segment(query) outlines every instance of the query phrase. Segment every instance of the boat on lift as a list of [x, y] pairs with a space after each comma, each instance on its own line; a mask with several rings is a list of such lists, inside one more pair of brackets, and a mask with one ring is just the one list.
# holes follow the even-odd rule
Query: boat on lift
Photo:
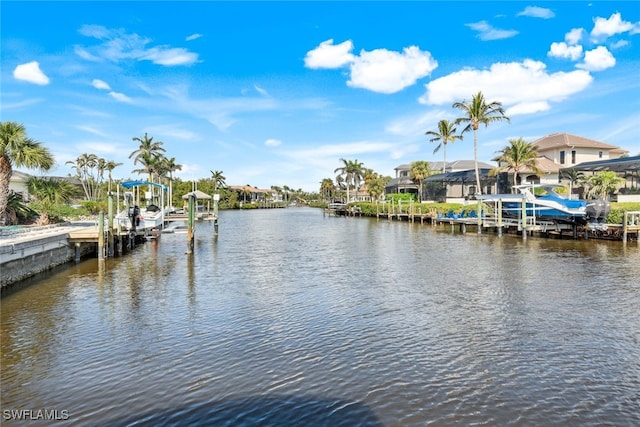
[[526, 203], [524, 210], [528, 217], [533, 217], [542, 221], [550, 221], [561, 224], [587, 225], [597, 229], [606, 228], [605, 220], [610, 211], [610, 203], [602, 199], [592, 200], [570, 199], [556, 191], [564, 186], [556, 184], [526, 184], [513, 186], [517, 193], [507, 194], [479, 195], [477, 198], [487, 203], [495, 204], [500, 200], [502, 207], [502, 213], [503, 217], [519, 218], [523, 211], [523, 202]]

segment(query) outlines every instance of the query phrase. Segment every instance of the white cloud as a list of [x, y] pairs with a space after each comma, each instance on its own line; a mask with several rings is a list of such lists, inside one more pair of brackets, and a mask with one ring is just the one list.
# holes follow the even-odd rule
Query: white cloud
[[167, 66], [186, 65], [190, 65], [194, 63], [198, 60], [198, 55], [182, 48], [171, 48], [164, 46], [160, 46], [149, 49], [138, 57], [140, 59], [145, 60], [149, 60], [156, 64]]
[[167, 66], [190, 65], [198, 61], [198, 55], [183, 48], [175, 48], [164, 45], [152, 47], [146, 47], [153, 41], [148, 38], [142, 37], [137, 34], [130, 34], [121, 29], [115, 30], [96, 25], [83, 25], [79, 31], [82, 35], [100, 40], [102, 43], [96, 46], [89, 47], [75, 46], [74, 50], [77, 55], [86, 60], [97, 61], [104, 59], [114, 62], [119, 62], [123, 60], [149, 60], [156, 64]]
[[576, 67], [582, 69], [589, 71], [601, 71], [615, 66], [616, 62], [615, 57], [611, 54], [607, 48], [603, 46], [600, 46], [592, 50], [585, 52], [584, 60], [581, 64], [577, 64]]
[[549, 9], [533, 6], [527, 6], [524, 10], [518, 13], [518, 16], [525, 16], [537, 18], [549, 19], [555, 17], [555, 15], [553, 11]]
[[466, 69], [432, 81], [426, 85], [426, 93], [418, 101], [424, 104], [437, 105], [458, 102], [469, 101], [471, 96], [479, 91], [483, 93], [488, 102], [499, 101], [507, 110], [508, 115], [529, 114], [550, 109], [552, 102], [558, 102], [587, 88], [593, 80], [592, 76], [586, 71], [581, 70], [548, 74], [545, 64], [538, 61], [526, 60], [522, 62], [502, 63], [493, 64], [489, 70]]
[[268, 92], [263, 88], [259, 86], [256, 84], [254, 84], [254, 89], [259, 93], [264, 96], [269, 96]]
[[611, 15], [608, 19], [606, 18], [598, 17], [594, 19], [594, 27], [591, 32], [591, 37], [596, 40], [609, 37], [618, 34], [630, 31], [634, 29], [634, 25], [631, 23], [626, 21], [622, 21], [621, 14], [618, 12]]
[[584, 28], [575, 28], [566, 33], [565, 36], [565, 42], [569, 45], [574, 45], [578, 44], [581, 40], [583, 36], [584, 32]]
[[275, 147], [280, 146], [282, 142], [280, 140], [274, 139], [267, 139], [264, 144], [268, 147]]
[[403, 49], [402, 53], [382, 49], [378, 49], [368, 52], [363, 50], [351, 66], [351, 77], [347, 84], [352, 87], [363, 88], [382, 93], [394, 93], [414, 84], [417, 80], [430, 74], [438, 65], [429, 52], [421, 51], [416, 45]]
[[36, 60], [31, 62], [19, 65], [14, 69], [13, 74], [14, 78], [32, 83], [39, 85], [46, 85], [50, 83], [50, 79], [41, 71], [39, 64]]
[[92, 82], [92, 86], [97, 89], [102, 90], [111, 90], [110, 86], [105, 82], [101, 80], [97, 79], [94, 79]]
[[132, 103], [132, 99], [127, 96], [124, 94], [112, 91], [108, 93], [110, 96], [118, 101], [126, 103]]
[[353, 43], [349, 40], [335, 46], [332, 38], [323, 42], [318, 47], [306, 53], [305, 60], [305, 66], [312, 69], [325, 68], [333, 69], [341, 67], [353, 61], [354, 57], [350, 52], [353, 48]]
[[549, 51], [547, 56], [553, 57], [569, 59], [575, 61], [581, 58], [582, 54], [582, 46], [576, 45], [570, 46], [564, 42], [552, 43]]
[[480, 39], [484, 41], [503, 39], [514, 37], [519, 33], [515, 30], [505, 30], [492, 27], [488, 22], [483, 20], [475, 23], [465, 24], [468, 27], [474, 30], [478, 33], [477, 36]]
[[184, 40], [189, 41], [195, 40], [202, 37], [203, 37], [203, 35], [198, 33], [196, 33], [186, 37], [186, 39]]

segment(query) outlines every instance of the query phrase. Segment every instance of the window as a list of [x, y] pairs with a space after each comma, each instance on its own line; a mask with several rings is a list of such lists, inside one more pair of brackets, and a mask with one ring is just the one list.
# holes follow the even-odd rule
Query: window
[[571, 152], [571, 163], [574, 164], [576, 163], [576, 152], [577, 151], [573, 150]]
[[603, 158], [603, 152], [601, 151], [599, 151], [599, 158]]
[[560, 164], [565, 164], [565, 151], [560, 151]]

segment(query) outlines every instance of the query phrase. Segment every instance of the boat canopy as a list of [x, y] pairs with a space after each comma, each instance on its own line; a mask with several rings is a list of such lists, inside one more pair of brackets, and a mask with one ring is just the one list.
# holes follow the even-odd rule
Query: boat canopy
[[[466, 182], [475, 181], [475, 169], [470, 169], [472, 170], [467, 170], [452, 172], [441, 173], [427, 177], [424, 181], [429, 182]], [[479, 174], [480, 178], [484, 180], [491, 178], [492, 179], [496, 178], [488, 175], [491, 169], [485, 168], [479, 168]]]
[[636, 171], [640, 170], [640, 156], [635, 156], [631, 157], [624, 157], [613, 159], [584, 162], [571, 167], [561, 169], [560, 172], [575, 170], [576, 171], [610, 171], [621, 172]]
[[162, 190], [166, 190], [167, 188], [166, 186], [161, 184], [147, 181], [141, 181], [138, 180], [134, 181], [127, 181], [120, 184], [125, 188], [130, 188], [139, 186], [150, 185], [155, 186], [162, 189]]

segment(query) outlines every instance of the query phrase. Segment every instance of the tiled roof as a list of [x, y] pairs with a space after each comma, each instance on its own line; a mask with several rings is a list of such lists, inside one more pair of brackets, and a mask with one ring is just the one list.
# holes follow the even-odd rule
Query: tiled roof
[[602, 142], [566, 133], [554, 133], [556, 134], [551, 134], [534, 141], [533, 143], [537, 148], [538, 152], [556, 148], [562, 148], [566, 147], [573, 148], [600, 148], [610, 150], [619, 149], [619, 147]]

